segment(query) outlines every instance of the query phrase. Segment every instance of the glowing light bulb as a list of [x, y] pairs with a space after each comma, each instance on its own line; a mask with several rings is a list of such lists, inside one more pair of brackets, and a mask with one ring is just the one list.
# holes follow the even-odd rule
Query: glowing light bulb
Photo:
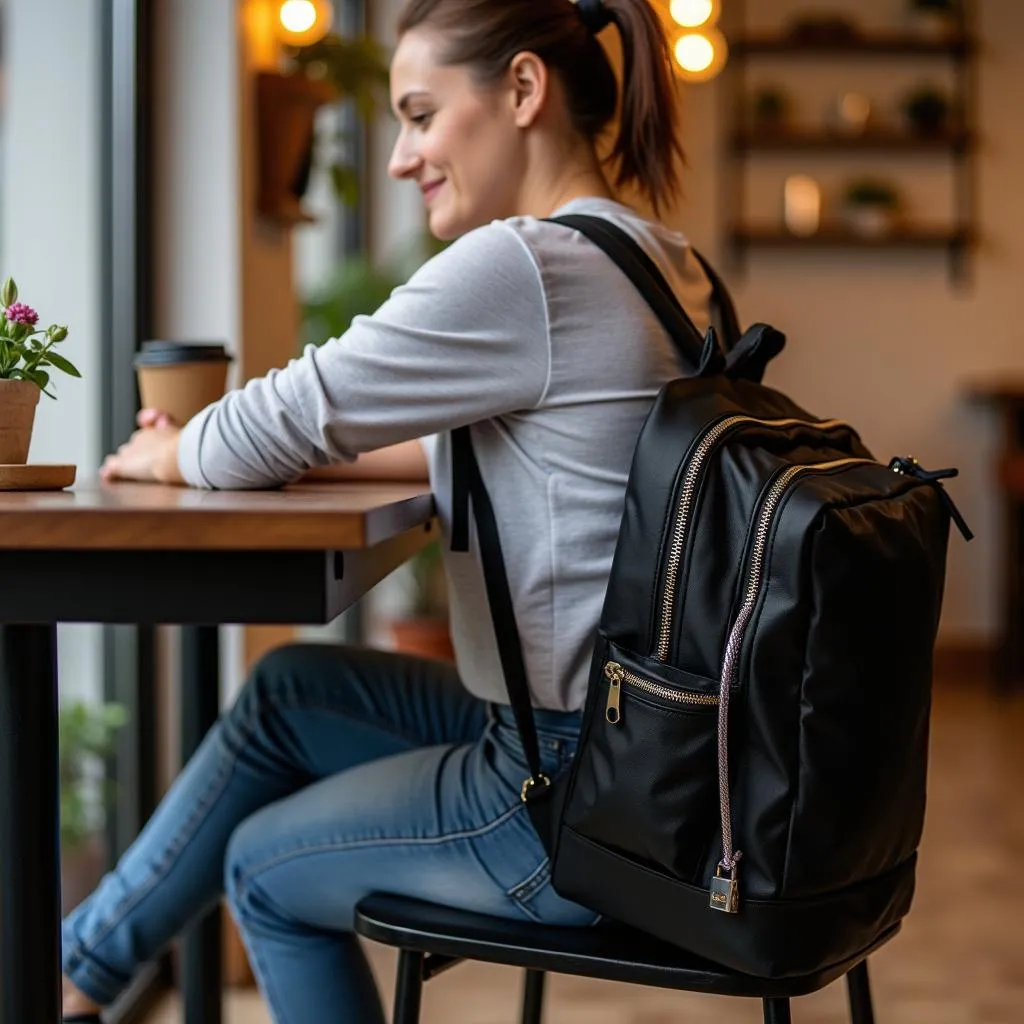
[[311, 0], [287, 0], [282, 5], [280, 11], [280, 21], [285, 30], [292, 33], [304, 33], [314, 26], [317, 20], [317, 11]]
[[281, 38], [287, 43], [294, 46], [308, 46], [321, 40], [330, 29], [333, 18], [333, 8], [329, 0], [285, 0], [280, 5], [278, 13]]
[[701, 82], [714, 78], [724, 67], [727, 57], [727, 45], [725, 39], [718, 30], [712, 29], [695, 32], [684, 32], [674, 42], [673, 51], [681, 76], [685, 79]]
[[689, 33], [680, 37], [675, 46], [675, 56], [681, 68], [685, 71], [696, 74], [706, 71], [712, 64], [714, 60], [714, 46], [706, 36], [698, 33]]
[[719, 5], [717, 0], [671, 0], [670, 9], [671, 16], [676, 23], [685, 28], [697, 28], [716, 21], [719, 15]]

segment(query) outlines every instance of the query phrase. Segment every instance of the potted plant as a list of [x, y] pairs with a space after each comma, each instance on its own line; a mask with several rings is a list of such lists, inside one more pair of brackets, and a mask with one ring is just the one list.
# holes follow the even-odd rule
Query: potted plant
[[910, 16], [914, 27], [932, 37], [944, 38], [954, 33], [958, 27], [961, 10], [959, 0], [910, 0]]
[[122, 705], [111, 703], [99, 705], [76, 701], [61, 706], [59, 717], [59, 752], [61, 867], [63, 912], [67, 913], [91, 893], [102, 876], [107, 864], [107, 848], [103, 830], [104, 813], [110, 797], [110, 785], [103, 782], [102, 763], [113, 751], [116, 734], [128, 720]]
[[[370, 37], [348, 39], [332, 33], [316, 44], [291, 50], [285, 73], [265, 71], [258, 75], [256, 85], [258, 120], [259, 175], [258, 208], [266, 217], [287, 225], [313, 220], [300, 203], [308, 187], [317, 149], [315, 118], [320, 107], [343, 98], [352, 98], [361, 116], [368, 117], [379, 108], [388, 79], [387, 59], [381, 46]], [[345, 160], [331, 160], [330, 171], [337, 195], [349, 204], [356, 199], [358, 178], [354, 169]]]
[[76, 377], [82, 376], [73, 365], [53, 348], [68, 337], [67, 326], [54, 324], [43, 330], [36, 329], [40, 317], [33, 308], [18, 301], [18, 290], [14, 281], [8, 277], [0, 292], [3, 315], [0, 319], [0, 465], [24, 465], [27, 461], [37, 405], [41, 393], [55, 397], [49, 390], [52, 368]]
[[844, 207], [847, 224], [857, 234], [868, 237], [881, 237], [891, 232], [895, 227], [899, 210], [899, 195], [895, 187], [883, 181], [867, 178], [852, 182], [846, 189]]
[[903, 111], [910, 129], [913, 133], [921, 135], [933, 135], [940, 134], [949, 128], [950, 112], [950, 102], [942, 91], [932, 86], [924, 86], [907, 95], [903, 105]]
[[752, 108], [753, 125], [755, 132], [767, 134], [783, 132], [788, 126], [790, 110], [789, 96], [780, 88], [774, 87], [764, 87], [756, 92], [753, 99]]

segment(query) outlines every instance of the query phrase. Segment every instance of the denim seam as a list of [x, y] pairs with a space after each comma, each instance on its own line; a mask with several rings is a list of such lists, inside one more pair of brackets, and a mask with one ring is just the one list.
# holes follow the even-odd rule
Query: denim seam
[[546, 857], [530, 875], [507, 891], [506, 895], [517, 901], [526, 901], [536, 893], [550, 877], [549, 861]]
[[126, 978], [91, 959], [86, 959], [80, 955], [74, 965], [66, 965], [64, 971], [78, 989], [90, 999], [102, 1005], [107, 1003], [130, 982], [131, 978]]
[[383, 847], [407, 845], [434, 845], [450, 841], [478, 837], [489, 833], [501, 825], [523, 809], [523, 805], [519, 804], [502, 813], [499, 817], [476, 828], [434, 836], [422, 837], [392, 837], [377, 839], [350, 840], [333, 843], [323, 843], [312, 846], [298, 847], [286, 853], [279, 854], [254, 866], [244, 869], [239, 876], [236, 888], [251, 881], [258, 875], [281, 863], [300, 856], [377, 846]]

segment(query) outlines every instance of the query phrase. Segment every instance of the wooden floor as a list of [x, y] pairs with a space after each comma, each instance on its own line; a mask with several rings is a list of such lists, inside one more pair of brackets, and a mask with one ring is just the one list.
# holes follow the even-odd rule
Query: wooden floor
[[[928, 815], [921, 853], [916, 902], [901, 934], [870, 961], [878, 1024], [1024, 1024], [1024, 698], [1000, 699], [990, 696], [983, 684], [938, 685], [934, 716]], [[551, 979], [546, 1024], [758, 1024], [762, 1020], [758, 1003], [675, 993], [562, 976]], [[514, 1024], [519, 978], [517, 971], [468, 963], [442, 975], [426, 987], [423, 1024]], [[794, 1024], [839, 1024], [847, 1019], [842, 985], [835, 985], [821, 993], [794, 1002]], [[267, 1024], [269, 1017], [255, 992], [231, 992], [225, 1024]], [[370, 952], [384, 991], [390, 995], [395, 960], [391, 951], [373, 946]], [[176, 999], [167, 1000], [152, 1024], [178, 1024]], [[362, 1024], [338, 1018], [335, 1024]]]

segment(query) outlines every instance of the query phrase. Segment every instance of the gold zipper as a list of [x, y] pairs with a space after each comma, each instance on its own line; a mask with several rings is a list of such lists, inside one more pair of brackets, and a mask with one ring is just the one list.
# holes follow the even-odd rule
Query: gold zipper
[[[729, 698], [742, 646], [760, 591], [764, 573], [765, 554], [771, 526], [784, 494], [796, 477], [806, 473], [822, 473], [845, 467], [864, 464], [879, 465], [875, 460], [864, 458], [848, 458], [824, 463], [793, 466], [778, 474], [770, 487], [759, 512], [741, 606], [728, 635], [720, 676], [721, 682], [718, 717], [718, 766], [723, 855], [712, 883], [710, 906], [714, 909], [735, 913], [739, 903], [739, 891], [736, 868], [741, 854], [733, 849], [729, 784], [728, 745], [728, 714]], [[728, 880], [720, 878], [722, 870], [728, 871]]]
[[792, 418], [771, 420], [739, 415], [726, 418], [713, 425], [700, 440], [687, 466], [682, 483], [666, 564], [656, 656], [662, 662], [668, 662], [671, 643], [672, 620], [680, 567], [693, 505], [697, 497], [699, 481], [704, 465], [723, 436], [744, 423], [783, 429], [794, 426], [809, 426], [821, 431], [831, 431], [843, 428], [853, 430], [844, 420], [808, 421]]
[[716, 706], [720, 698], [716, 695], [703, 694], [671, 688], [648, 680], [624, 668], [619, 663], [612, 661], [605, 664], [604, 673], [609, 682], [609, 691], [606, 709], [606, 720], [612, 724], [619, 724], [621, 720], [621, 691], [623, 683], [627, 683], [633, 688], [669, 701], [691, 706]]

